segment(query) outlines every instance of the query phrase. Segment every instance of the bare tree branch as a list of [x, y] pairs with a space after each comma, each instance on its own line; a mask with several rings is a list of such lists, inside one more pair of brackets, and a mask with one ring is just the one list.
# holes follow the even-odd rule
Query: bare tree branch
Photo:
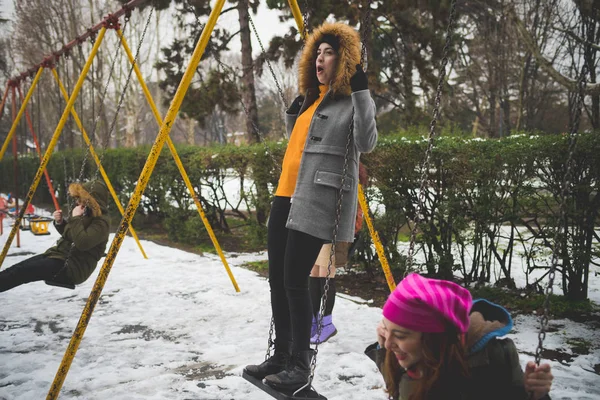
[[598, 45], [585, 40], [580, 37], [573, 32], [569, 30], [563, 29], [559, 27], [555, 26], [552, 28], [563, 33], [572, 38], [578, 42], [582, 44], [588, 45], [594, 49], [600, 51], [600, 46]]
[[[517, 15], [513, 7], [508, 7], [508, 13], [509, 17], [515, 25], [527, 48], [533, 55], [540, 66], [551, 78], [564, 87], [573, 92], [577, 91], [577, 81], [565, 76], [555, 69], [551, 62], [546, 59], [541, 53], [534, 39], [527, 30], [524, 24]], [[600, 95], [600, 84], [587, 84], [585, 90], [585, 95]]]

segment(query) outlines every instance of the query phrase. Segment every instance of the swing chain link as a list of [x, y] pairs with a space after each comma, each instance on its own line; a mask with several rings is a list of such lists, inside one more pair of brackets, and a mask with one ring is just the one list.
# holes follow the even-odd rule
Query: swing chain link
[[[329, 288], [329, 282], [331, 278], [331, 271], [334, 261], [337, 242], [337, 237], [341, 219], [343, 198], [344, 196], [344, 184], [346, 183], [348, 171], [348, 163], [350, 148], [352, 141], [354, 130], [354, 108], [351, 115], [351, 120], [346, 144], [342, 176], [340, 187], [337, 197], [336, 213], [328, 264], [327, 273], [322, 296], [320, 310], [320, 314], [317, 319], [317, 330], [316, 335], [318, 339], [322, 333], [323, 323], [323, 319], [327, 301]], [[311, 362], [309, 379], [306, 385], [299, 389], [298, 391], [310, 386], [314, 378], [318, 353], [319, 341], [317, 340], [315, 344], [314, 353]]]
[[421, 169], [420, 186], [418, 195], [418, 199], [413, 226], [411, 230], [410, 240], [405, 269], [404, 268], [403, 278], [407, 276], [412, 267], [415, 248], [416, 234], [418, 226], [425, 217], [421, 213], [425, 206], [426, 196], [426, 192], [428, 188], [429, 171], [436, 134], [435, 130], [440, 113], [441, 96], [446, 75], [446, 68], [449, 59], [448, 55], [452, 44], [452, 35], [455, 23], [456, 9], [456, 0], [452, 0], [448, 21], [442, 59], [440, 69], [440, 73], [434, 103], [434, 108], [431, 122], [429, 132], [428, 142], [424, 160]]
[[259, 44], [264, 58], [273, 77], [280, 97], [284, 108], [287, 108], [287, 100], [284, 95], [283, 91], [277, 79], [273, 68], [261, 39], [259, 35], [249, 11], [248, 13], [248, 17], [250, 24]]
[[92, 45], [95, 44], [97, 35], [96, 31], [93, 31], [90, 27], [88, 30], [90, 37], [89, 35], [89, 39]]
[[[361, 57], [360, 64], [366, 72], [368, 66], [367, 51], [367, 46], [366, 41], [370, 38], [371, 28], [371, 0], [366, 0], [366, 6], [365, 17], [361, 24], [361, 34], [363, 43], [361, 49]], [[364, 65], [366, 61], [367, 65]]]
[[[340, 186], [337, 197], [336, 212], [331, 246], [328, 263], [326, 280], [324, 285], [320, 308], [320, 313], [317, 319], [317, 326], [316, 337], [320, 338], [323, 327], [323, 319], [326, 307], [329, 290], [329, 284], [331, 277], [331, 270], [335, 261], [335, 256], [337, 241], [337, 237], [341, 220], [343, 199], [344, 195], [344, 188], [347, 178], [350, 147], [354, 133], [354, 122], [355, 110], [353, 107], [348, 133], [345, 150], [344, 161]], [[362, 43], [361, 52], [361, 65], [363, 65], [367, 55], [366, 40], [368, 32], [367, 27], [370, 23], [370, 0], [367, 0], [368, 4], [368, 9], [365, 16], [365, 20], [361, 24]], [[320, 343], [318, 339], [315, 344], [314, 353], [311, 362], [309, 379], [306, 385], [300, 388], [296, 393], [311, 385], [314, 378], [318, 353], [318, 348]]]
[[308, 23], [309, 25], [309, 15], [308, 13], [309, 5], [307, 0], [304, 0], [304, 11], [302, 12], [303, 26], [302, 36], [301, 39], [303, 39], [303, 43], [302, 48], [304, 48], [309, 32]]
[[578, 135], [577, 133], [584, 104], [586, 82], [585, 78], [587, 73], [587, 63], [584, 62], [581, 71], [577, 84], [577, 99], [573, 107], [574, 118], [570, 127], [568, 138], [568, 154], [565, 164], [565, 173], [561, 185], [558, 225], [556, 229], [550, 269], [548, 273], [548, 285], [545, 289], [545, 297], [543, 305], [543, 313], [540, 319], [540, 330], [538, 334], [538, 344], [535, 353], [535, 364], [539, 365], [541, 361], [545, 338], [549, 322], [550, 304], [550, 299], [553, 293], [553, 287], [555, 278], [555, 274], [558, 267], [559, 256], [569, 250], [563, 244], [566, 246], [566, 236], [567, 232], [563, 230], [567, 223], [567, 198], [571, 187], [573, 156]]

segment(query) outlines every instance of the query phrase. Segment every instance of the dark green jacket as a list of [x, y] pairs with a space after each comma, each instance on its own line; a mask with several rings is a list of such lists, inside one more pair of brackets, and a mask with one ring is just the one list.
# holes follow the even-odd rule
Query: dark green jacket
[[65, 278], [68, 283], [79, 284], [88, 279], [96, 267], [98, 262], [104, 254], [109, 234], [109, 220], [106, 214], [107, 210], [108, 190], [104, 183], [99, 181], [89, 182], [82, 184], [71, 184], [69, 188], [69, 195], [74, 198], [79, 198], [86, 207], [86, 212], [81, 216], [65, 218], [63, 223], [59, 225], [55, 224], [56, 229], [62, 236], [55, 245], [44, 253], [47, 257], [52, 258], [67, 260], [65, 268], [60, 274], [61, 280]]
[[[450, 396], [462, 400], [528, 400], [529, 396], [524, 387], [524, 375], [520, 365], [518, 353], [513, 341], [509, 339], [499, 339], [500, 336], [504, 336], [512, 329], [513, 323], [509, 313], [503, 308], [486, 300], [481, 299], [474, 302], [471, 314], [471, 322], [467, 336], [467, 342], [469, 350], [468, 361], [470, 377], [467, 387], [456, 388], [463, 394]], [[370, 358], [374, 360], [381, 371], [383, 366], [386, 352], [384, 348], [379, 349], [376, 342], [364, 351]], [[410, 377], [402, 372], [400, 377], [401, 381], [401, 387], [410, 387]], [[402, 393], [393, 400], [401, 400], [408, 399], [409, 393]], [[549, 395], [543, 399], [550, 400]], [[483, 317], [477, 318], [476, 313]]]

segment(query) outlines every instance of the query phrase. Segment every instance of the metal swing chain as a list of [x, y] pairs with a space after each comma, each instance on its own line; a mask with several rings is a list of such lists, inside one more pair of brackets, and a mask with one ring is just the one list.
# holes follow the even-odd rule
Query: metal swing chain
[[[106, 138], [103, 148], [104, 149], [108, 148], [109, 141], [115, 129], [120, 110], [124, 101], [125, 96], [130, 83], [134, 68], [137, 64], [140, 51], [145, 38], [146, 33], [154, 11], [154, 8], [150, 8], [150, 11], [141, 37], [137, 47], [133, 62], [130, 67], [128, 73], [123, 89], [120, 94], [119, 100], [109, 129], [109, 133]], [[93, 185], [97, 179], [101, 169], [98, 166], [92, 179], [92, 188], [93, 190]], [[100, 158], [100, 166], [107, 151], [103, 151]], [[126, 14], [125, 19], [126, 23], [129, 22], [130, 16]], [[119, 38], [119, 42], [124, 35], [124, 29]], [[120, 52], [121, 56], [124, 53]]]
[[262, 53], [264, 58], [273, 77], [275, 83], [284, 108], [287, 108], [287, 100], [284, 95], [283, 91], [275, 74], [274, 70], [266, 52], [261, 39], [258, 33], [253, 20], [249, 11], [248, 13], [248, 18], [253, 31], [261, 48]]
[[[140, 51], [146, 35], [149, 24], [153, 14], [154, 8], [151, 8], [142, 35], [138, 44], [132, 65], [129, 69], [125, 84], [120, 94], [119, 100], [109, 129], [109, 132], [102, 147], [103, 151], [100, 156], [99, 161], [99, 165], [102, 165], [102, 162], [106, 153], [106, 148], [108, 147], [109, 141], [114, 131], [119, 114], [121, 108], [125, 97], [126, 92], [129, 86], [134, 68], [137, 64]], [[98, 166], [91, 180], [92, 184], [91, 189], [92, 191], [100, 172], [100, 167]], [[130, 15], [126, 13], [125, 19], [126, 25], [130, 19]], [[121, 32], [120, 41], [124, 34], [125, 24], [124, 28]], [[107, 88], [110, 81], [110, 75], [107, 81]], [[122, 57], [122, 51], [119, 56]], [[80, 182], [82, 178], [80, 173]], [[88, 154], [90, 149], [88, 146]], [[103, 97], [106, 95], [106, 91]], [[82, 169], [85, 164], [84, 162]]]
[[[92, 108], [92, 119], [94, 122], [96, 118], [95, 109], [95, 68], [93, 60], [92, 61], [91, 65], [92, 75], [91, 80], [92, 84], [92, 88], [91, 92], [92, 92], [91, 98]], [[95, 43], [96, 39], [96, 35], [92, 34], [90, 37], [90, 42], [93, 46]], [[92, 139], [96, 139], [93, 136]]]
[[[319, 338], [322, 332], [324, 315], [329, 291], [329, 284], [331, 277], [331, 269], [334, 263], [338, 232], [341, 219], [343, 198], [344, 194], [344, 185], [347, 178], [350, 147], [354, 132], [354, 119], [355, 111], [353, 107], [352, 111], [345, 151], [341, 183], [337, 198], [336, 212], [331, 247], [330, 251], [326, 278], [321, 299], [320, 314], [317, 319], [317, 329], [316, 336]], [[364, 20], [361, 25], [362, 46], [361, 47], [361, 67], [365, 63], [367, 56], [366, 41], [368, 32], [367, 27], [370, 22], [370, 0], [367, 0], [367, 8]], [[315, 342], [314, 355], [311, 360], [309, 380], [306, 385], [297, 390], [295, 394], [308, 387], [310, 387], [314, 378], [318, 353], [319, 341]]]
[[[350, 123], [348, 137], [346, 144], [342, 176], [340, 187], [337, 197], [336, 213], [334, 227], [328, 264], [328, 270], [321, 300], [320, 314], [317, 320], [317, 337], [320, 337], [323, 326], [323, 318], [326, 306], [328, 296], [330, 276], [336, 249], [337, 239], [341, 217], [344, 186], [346, 179], [347, 179], [349, 152], [354, 130], [354, 111], [353, 109]], [[315, 345], [314, 352], [310, 366], [310, 374], [308, 382], [294, 393], [294, 395], [306, 388], [311, 386], [315, 373], [319, 344], [318, 340]]]
[[440, 113], [440, 106], [443, 86], [446, 74], [446, 67], [448, 63], [448, 54], [451, 46], [452, 38], [452, 33], [454, 28], [456, 9], [456, 0], [452, 0], [446, 33], [445, 44], [443, 50], [443, 56], [440, 67], [440, 73], [434, 103], [434, 109], [429, 131], [428, 143], [425, 155], [425, 159], [422, 165], [420, 186], [418, 196], [418, 202], [415, 214], [415, 218], [413, 226], [411, 230], [410, 241], [403, 278], [407, 276], [409, 271], [412, 267], [415, 245], [417, 228], [422, 219], [421, 211], [425, 207], [426, 191], [428, 187], [429, 171], [432, 153], [436, 135], [435, 130]]
[[304, 40], [302, 47], [303, 49], [306, 42], [306, 38], [308, 37], [309, 32], [308, 27], [309, 19], [308, 8], [309, 10], [309, 5], [307, 0], [304, 0], [304, 11], [302, 12], [303, 24], [303, 29], [302, 36]]
[[[271, 74], [272, 74], [278, 89], [284, 107], [287, 107], [287, 102], [267, 55], [250, 14], [248, 12], [249, 21], [260, 45], [264, 56], [268, 64]], [[274, 318], [272, 315], [269, 328], [267, 351], [265, 355], [265, 360], [269, 359], [271, 355], [271, 350], [274, 346], [275, 343], [273, 339], [274, 329]], [[267, 146], [259, 129], [253, 122], [252, 124], [255, 131], [260, 137], [266, 152], [271, 158], [278, 171], [281, 171], [281, 166], [275, 159], [273, 154]], [[308, 20], [308, 4], [305, 0], [305, 9], [303, 13], [303, 26], [304, 38], [306, 38], [308, 34], [307, 26]], [[247, 118], [249, 116], [249, 112], [240, 94], [240, 100]], [[231, 70], [231, 68], [224, 65], [217, 57], [217, 62]]]
[[[63, 185], [63, 189], [65, 193], [67, 204], [67, 214], [72, 207], [71, 200], [68, 195], [68, 176], [67, 162], [65, 153], [63, 148], [62, 156], [63, 164], [63, 178], [64, 176]], [[57, 85], [58, 99], [57, 103], [59, 107], [59, 110], [63, 108], [62, 104], [64, 100], [59, 85]], [[58, 114], [60, 115], [60, 111]]]
[[546, 331], [549, 321], [550, 298], [553, 293], [553, 286], [555, 277], [555, 273], [558, 266], [558, 259], [561, 251], [566, 250], [562, 248], [562, 244], [563, 228], [566, 224], [566, 215], [567, 195], [571, 187], [572, 169], [572, 161], [577, 139], [577, 132], [584, 104], [586, 82], [585, 77], [587, 73], [587, 65], [584, 61], [579, 79], [577, 83], [578, 92], [576, 104], [574, 106], [574, 118], [570, 130], [568, 140], [568, 155], [565, 163], [566, 167], [564, 176], [561, 185], [559, 215], [558, 226], [555, 233], [553, 250], [550, 269], [548, 275], [548, 285], [545, 290], [545, 297], [543, 305], [543, 314], [540, 318], [540, 330], [538, 334], [538, 344], [535, 354], [535, 362], [538, 366], [541, 361], [544, 341], [546, 337]]
[[[271, 157], [274, 166], [280, 171], [281, 167], [265, 143], [263, 134], [250, 117], [250, 112], [245, 104], [241, 94], [237, 93], [244, 112], [247, 118], [251, 120], [252, 125], [255, 132], [259, 137], [265, 148], [265, 152]], [[274, 320], [272, 316], [270, 323], [267, 350], [265, 356], [265, 362], [271, 355], [271, 349], [274, 345], [273, 335], [274, 333]], [[215, 55], [215, 59], [220, 66], [230, 71], [234, 76], [235, 74], [233, 68], [223, 63], [218, 56]], [[249, 12], [248, 15], [249, 19], [261, 46], [263, 53], [266, 53], [255, 28]], [[271, 72], [272, 72], [279, 91], [285, 105], [285, 101], [283, 94], [275, 76], [271, 68]], [[198, 16], [196, 20], [201, 32], [205, 28], [205, 24], [200, 22], [200, 16]]]
[[361, 49], [361, 59], [360, 63], [363, 67], [365, 71], [368, 67], [367, 50], [366, 40], [370, 37], [371, 29], [371, 0], [366, 0], [366, 11], [364, 20], [361, 23], [361, 36], [363, 41]]
[[[281, 170], [281, 165], [275, 158], [274, 154], [270, 151], [264, 139], [264, 135], [263, 134], [250, 117], [250, 112], [245, 104], [241, 94], [238, 93], [238, 97], [247, 118], [251, 120], [252, 125], [255, 132], [259, 137], [260, 141], [263, 145], [265, 150], [265, 153], [269, 155], [275, 168], [277, 173], [280, 174]], [[270, 324], [267, 350], [265, 356], [265, 362], [271, 355], [271, 349], [274, 345], [273, 335], [274, 333], [274, 319], [272, 316]], [[232, 68], [226, 65], [217, 57], [215, 57], [216, 61], [223, 67], [227, 69], [232, 73], [234, 72]]]
[[[104, 107], [105, 100], [108, 89], [114, 70], [118, 56], [116, 54], [112, 61], [107, 80], [103, 93], [100, 111], [94, 122], [92, 138], [96, 138], [96, 130], [100, 114]], [[75, 182], [82, 182], [85, 169], [90, 151], [91, 141], [89, 146], [86, 147], [78, 178]], [[63, 267], [54, 275], [53, 279], [59, 276], [68, 266], [73, 249], [76, 243], [72, 242]], [[67, 218], [71, 215], [75, 203], [71, 201], [68, 191], [68, 187], [65, 181], [66, 196], [69, 207]], [[129, 20], [130, 19], [126, 18], [123, 30], [125, 29]], [[65, 173], [65, 179], [66, 177], [66, 162], [64, 163]], [[66, 161], [66, 156], [62, 158]], [[66, 218], [63, 214], [63, 220]], [[95, 42], [95, 39], [91, 40]]]
[[[250, 117], [250, 112], [245, 104], [241, 94], [238, 92], [238, 97], [242, 106], [244, 112], [247, 118], [251, 120], [252, 125], [255, 132], [260, 138], [260, 142], [264, 145], [265, 153], [269, 155], [276, 170], [279, 175], [281, 171], [281, 167], [280, 163], [276, 160], [274, 155], [269, 149], [265, 142], [263, 134], [258, 127]], [[271, 355], [271, 349], [275, 344], [273, 339], [274, 329], [274, 319], [272, 316], [270, 323], [269, 330], [268, 343], [267, 350], [265, 356], [265, 361], [269, 359]], [[224, 64], [219, 57], [215, 56], [217, 63], [224, 68], [229, 70], [234, 75], [234, 69]], [[285, 100], [282, 96], [282, 100], [285, 101]]]
[[[122, 55], [122, 51], [120, 51], [120, 45], [117, 50], [117, 53], [112, 60], [111, 65], [104, 89], [101, 98], [100, 108], [98, 113], [95, 117], [94, 123], [92, 131], [92, 139], [96, 139], [96, 134], [99, 120], [101, 115], [104, 110], [106, 96], [107, 94], [111, 79], [113, 75], [117, 59], [121, 59]], [[82, 181], [85, 171], [85, 167], [87, 163], [90, 152], [90, 146], [87, 146], [81, 166], [79, 174], [77, 181], [79, 182]], [[102, 148], [105, 148], [102, 146], [108, 145], [112, 133], [110, 130], [104, 143], [101, 142]], [[125, 23], [123, 27], [122, 34], [123, 35], [129, 21], [129, 17], [125, 17]], [[101, 160], [104, 155], [104, 151], [101, 155]], [[126, 85], [128, 84], [128, 78]], [[114, 114], [116, 116], [118, 112]]]
[[[67, 93], [71, 93], [71, 76], [69, 70], [69, 60], [72, 64], [71, 51], [70, 49], [64, 53], [64, 61], [66, 81], [66, 87]], [[73, 133], [72, 122], [72, 118], [70, 114], [65, 126], [67, 131], [72, 135]], [[71, 176], [75, 177], [75, 166], [74, 157], [71, 157]], [[63, 135], [61, 138], [63, 142], [67, 141], [67, 137]], [[67, 200], [69, 204], [69, 214], [70, 216], [72, 204]], [[75, 109], [75, 103], [72, 108]], [[65, 144], [65, 149], [67, 147]], [[66, 164], [64, 166], [66, 169]], [[64, 127], [63, 130], [64, 133]]]
[[[137, 63], [141, 47], [144, 41], [145, 37], [154, 9], [151, 7], [145, 27], [137, 47], [134, 61], [131, 66], [123, 89], [121, 92], [118, 104], [103, 148], [106, 148], [116, 124], [121, 107], [124, 100], [125, 94], [129, 85], [134, 67]], [[115, 54], [107, 82], [102, 98], [101, 110], [102, 110], [108, 87], [111, 78], [117, 57]], [[80, 172], [78, 181], [81, 182], [90, 150], [91, 144], [87, 148]], [[72, 243], [64, 265], [61, 269], [55, 276], [56, 277], [67, 267], [70, 256], [75, 245], [76, 244]], [[98, 165], [91, 181], [92, 185], [89, 191], [93, 191], [94, 186], [99, 174], [100, 169]], [[129, 20], [129, 15], [126, 15], [125, 22], [121, 35], [122, 37]], [[99, 164], [101, 165], [107, 151], [103, 151], [101, 155]], [[98, 119], [97, 117], [94, 127], [94, 134], [96, 129]]]

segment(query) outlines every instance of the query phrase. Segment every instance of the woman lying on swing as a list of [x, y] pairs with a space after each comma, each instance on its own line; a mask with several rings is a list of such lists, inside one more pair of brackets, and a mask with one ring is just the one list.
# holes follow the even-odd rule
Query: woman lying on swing
[[103, 181], [97, 180], [82, 184], [74, 183], [69, 186], [69, 195], [75, 200], [76, 204], [72, 211], [72, 216], [67, 221], [60, 210], [55, 211], [53, 215], [55, 228], [62, 236], [55, 245], [43, 253], [22, 261], [11, 267], [0, 272], [0, 293], [26, 283], [43, 280], [50, 284], [72, 288], [88, 279], [96, 267], [105, 250], [109, 234], [109, 221], [106, 214], [107, 210], [108, 190]]
[[549, 363], [538, 366], [529, 361], [524, 374], [521, 368], [518, 354], [512, 339], [497, 339], [509, 333], [513, 325], [511, 317], [504, 308], [482, 299], [473, 301], [468, 290], [452, 282], [425, 278], [413, 273], [406, 277], [396, 288], [389, 297], [383, 308], [383, 319], [377, 327], [378, 342], [368, 347], [365, 353], [376, 362], [384, 377], [389, 398], [396, 400], [426, 400], [448, 399], [467, 400], [492, 399], [503, 400], [548, 399], [553, 378]]

